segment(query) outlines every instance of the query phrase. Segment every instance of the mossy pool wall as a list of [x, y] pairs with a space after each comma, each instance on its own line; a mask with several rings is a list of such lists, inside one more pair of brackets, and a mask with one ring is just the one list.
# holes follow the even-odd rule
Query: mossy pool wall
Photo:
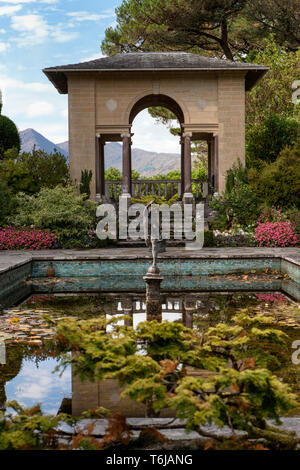
[[[74, 253], [66, 255], [48, 254], [35, 256], [24, 262], [14, 263], [6, 269], [0, 271], [0, 305], [5, 308], [14, 305], [30, 295], [41, 293], [51, 293], [128, 292], [141, 292], [145, 290], [145, 285], [143, 277], [151, 264], [151, 258], [149, 254], [134, 255], [121, 253], [113, 256], [103, 254], [100, 256]], [[161, 274], [164, 278], [162, 285], [162, 291], [232, 291], [282, 291], [288, 294], [298, 301], [300, 300], [300, 260], [292, 256], [282, 256], [281, 252], [275, 255], [269, 254], [265, 257], [262, 252], [248, 256], [241, 249], [232, 256], [226, 255], [222, 250], [218, 254], [196, 255], [179, 252], [167, 253], [160, 257], [158, 261]], [[285, 274], [289, 276], [288, 280], [278, 277], [264, 275], [263, 280], [259, 275], [274, 272]]]

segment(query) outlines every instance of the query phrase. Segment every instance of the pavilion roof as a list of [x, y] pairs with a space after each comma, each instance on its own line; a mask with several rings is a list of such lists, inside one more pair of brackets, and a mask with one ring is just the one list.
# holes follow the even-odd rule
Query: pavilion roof
[[236, 62], [208, 57], [190, 53], [180, 52], [149, 52], [145, 53], [140, 52], [136, 53], [122, 53], [108, 57], [104, 57], [86, 62], [46, 68], [43, 71], [60, 93], [64, 94], [68, 93], [67, 74], [75, 72], [108, 72], [133, 71], [137, 72], [150, 71], [241, 71], [246, 71], [246, 90], [250, 90], [261, 77], [270, 69], [266, 66], [241, 62]]

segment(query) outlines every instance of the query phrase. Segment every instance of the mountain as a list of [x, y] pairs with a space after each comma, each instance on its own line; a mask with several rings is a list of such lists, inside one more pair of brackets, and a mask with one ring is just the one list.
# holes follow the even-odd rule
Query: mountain
[[69, 142], [67, 141], [65, 142], [59, 143], [57, 144], [61, 150], [62, 148], [66, 153], [67, 155], [69, 151]]
[[[158, 153], [136, 148], [132, 148], [132, 168], [142, 175], [148, 177], [160, 174], [165, 174], [177, 169], [180, 170], [180, 155], [173, 153]], [[50, 141], [34, 130], [32, 129], [26, 129], [20, 133], [22, 144], [22, 151], [30, 152], [35, 145], [37, 149], [41, 149], [49, 153], [53, 152], [54, 147], [68, 158], [68, 141], [56, 144]], [[105, 145], [105, 168], [114, 167], [122, 171], [122, 145], [117, 142], [112, 142]]]
[[37, 150], [42, 150], [48, 153], [53, 153], [55, 149], [60, 152], [68, 158], [68, 152], [57, 144], [55, 144], [33, 129], [27, 129], [20, 132], [21, 144], [21, 152], [31, 152], [35, 146]]
[[[148, 177], [160, 174], [165, 174], [177, 169], [180, 170], [180, 155], [173, 153], [158, 153], [136, 148], [132, 148], [132, 168], [142, 175]], [[105, 145], [105, 170], [112, 166], [122, 171], [122, 145], [116, 142], [112, 142]]]

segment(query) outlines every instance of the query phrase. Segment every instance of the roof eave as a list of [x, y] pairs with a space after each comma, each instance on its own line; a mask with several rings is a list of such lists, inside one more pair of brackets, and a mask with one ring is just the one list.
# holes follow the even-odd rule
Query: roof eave
[[249, 70], [246, 76], [245, 87], [246, 91], [250, 91], [264, 76], [269, 70], [269, 67], [265, 67], [264, 69], [260, 68], [262, 69]]
[[78, 69], [61, 68], [57, 69], [43, 69], [43, 71], [47, 77], [56, 88], [60, 94], [68, 94], [68, 82], [66, 73], [99, 72], [105, 73], [109, 72], [113, 73], [128, 72], [142, 72], [157, 71], [161, 72], [165, 71], [192, 72], [208, 72], [212, 71], [214, 72], [231, 71], [233, 72], [242, 71], [246, 73], [246, 91], [251, 90], [255, 85], [265, 74], [269, 69], [269, 67], [265, 67], [249, 69], [243, 67], [225, 68], [208, 67], [210, 68], [172, 68], [156, 69], [152, 68], [146, 69]]
[[58, 71], [54, 71], [48, 72], [45, 68], [43, 71], [49, 80], [54, 86], [60, 94], [68, 94], [68, 81], [66, 75], [63, 73]]

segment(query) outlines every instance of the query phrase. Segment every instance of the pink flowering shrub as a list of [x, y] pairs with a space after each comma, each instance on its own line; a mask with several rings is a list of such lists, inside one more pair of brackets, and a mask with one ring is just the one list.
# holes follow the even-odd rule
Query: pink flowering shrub
[[258, 246], [265, 247], [283, 247], [294, 246], [298, 243], [298, 238], [292, 226], [291, 222], [285, 221], [280, 222], [273, 222], [259, 223], [255, 229], [255, 236]]
[[47, 249], [52, 248], [55, 243], [57, 242], [57, 238], [55, 234], [51, 232], [49, 233], [44, 231], [30, 228], [18, 228], [10, 226], [5, 228], [0, 228], [0, 250], [36, 250]]

